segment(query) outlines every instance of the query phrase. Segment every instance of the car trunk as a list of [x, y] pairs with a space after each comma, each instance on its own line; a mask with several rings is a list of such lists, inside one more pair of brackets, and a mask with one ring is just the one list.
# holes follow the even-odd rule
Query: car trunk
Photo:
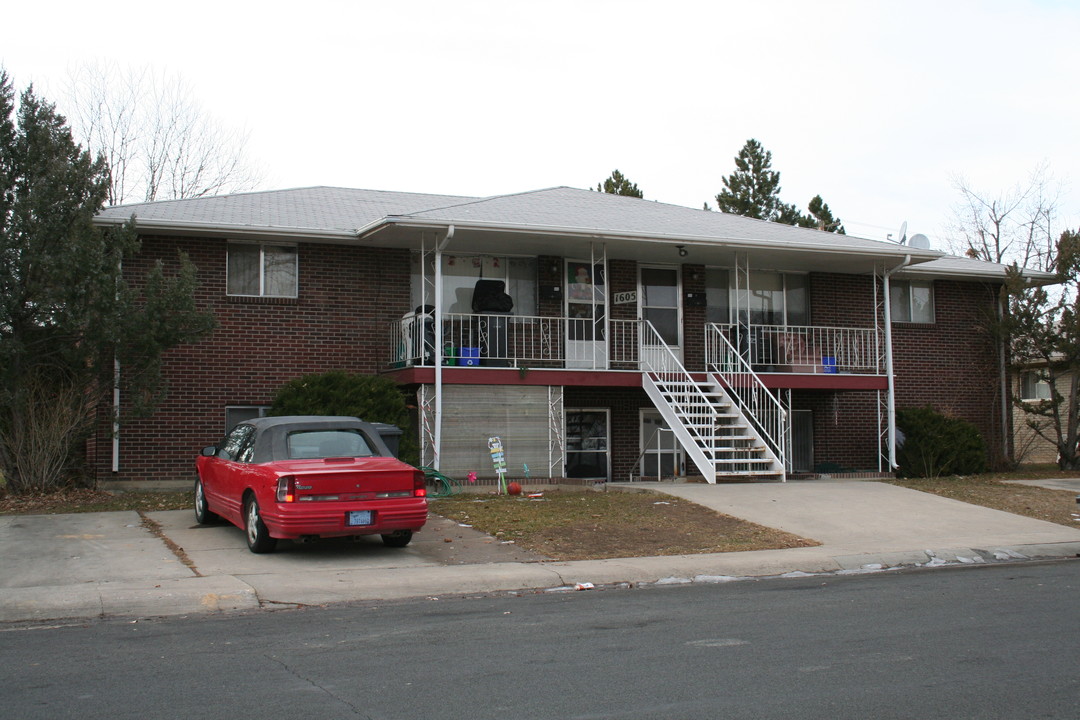
[[295, 489], [297, 501], [378, 499], [388, 497], [407, 497], [412, 495], [417, 470], [393, 458], [375, 457], [371, 458], [329, 458], [313, 460], [300, 460], [277, 464], [281, 476], [292, 475], [296, 480]]

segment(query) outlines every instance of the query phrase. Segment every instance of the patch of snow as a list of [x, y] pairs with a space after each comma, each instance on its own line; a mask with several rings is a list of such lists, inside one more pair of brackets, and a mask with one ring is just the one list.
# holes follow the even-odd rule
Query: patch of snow
[[656, 581], [657, 586], [658, 585], [688, 584], [692, 582], [691, 578], [669, 577], [665, 577]]

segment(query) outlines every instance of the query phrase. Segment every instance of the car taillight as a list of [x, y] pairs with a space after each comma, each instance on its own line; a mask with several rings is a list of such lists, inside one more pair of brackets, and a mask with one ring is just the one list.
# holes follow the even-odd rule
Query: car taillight
[[276, 496], [277, 502], [294, 502], [296, 499], [296, 481], [295, 477], [289, 476], [284, 476], [279, 478], [277, 485]]
[[427, 492], [426, 487], [425, 474], [421, 471], [416, 471], [414, 474], [414, 482], [413, 497], [426, 497]]

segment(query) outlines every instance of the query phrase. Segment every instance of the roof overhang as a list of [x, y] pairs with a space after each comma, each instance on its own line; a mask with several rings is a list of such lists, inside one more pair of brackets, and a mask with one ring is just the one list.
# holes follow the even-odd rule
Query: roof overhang
[[[195, 221], [161, 220], [145, 219], [134, 216], [136, 230], [143, 234], [156, 234], [189, 237], [222, 237], [230, 239], [244, 239], [298, 242], [299, 241], [345, 244], [357, 244], [357, 235], [355, 231], [332, 229], [243, 225], [234, 225], [219, 223], [203, 223]], [[106, 217], [98, 216], [94, 218], [94, 225], [106, 227], [120, 227], [132, 218]]]
[[609, 258], [623, 258], [649, 263], [684, 263], [728, 267], [736, 265], [736, 255], [748, 258], [750, 266], [756, 269], [850, 273], [871, 273], [883, 267], [891, 268], [904, 263], [923, 263], [941, 258], [943, 253], [884, 244], [872, 250], [819, 243], [778, 243], [773, 240], [732, 237], [708, 237], [672, 234], [614, 232], [597, 229], [519, 224], [447, 221], [398, 216], [385, 218], [357, 231], [360, 244], [378, 247], [419, 248], [422, 237], [445, 233], [450, 225], [454, 225], [454, 237], [446, 252], [506, 255], [547, 255], [576, 258], [590, 257], [590, 244], [605, 247]]

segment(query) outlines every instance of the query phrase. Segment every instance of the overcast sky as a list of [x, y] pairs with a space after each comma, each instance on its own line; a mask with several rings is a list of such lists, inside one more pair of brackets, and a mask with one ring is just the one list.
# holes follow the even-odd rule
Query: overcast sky
[[71, 67], [89, 61], [112, 61], [180, 73], [207, 110], [224, 123], [250, 131], [249, 152], [265, 171], [264, 189], [319, 185], [487, 196], [556, 186], [593, 187], [617, 167], [652, 200], [699, 208], [719, 192], [744, 141], [754, 136], [773, 154], [773, 168], [781, 173], [782, 199], [803, 207], [820, 193], [853, 234], [877, 239], [896, 234], [903, 220], [943, 250], [958, 174], [990, 195], [1007, 190], [1044, 162], [1065, 186], [1059, 229], [1080, 227], [1080, 1], [793, 1], [458, 1], [152, 2], [61, 2], [7, 6], [0, 27], [0, 60], [20, 89], [31, 82], [47, 99], [59, 100]]

